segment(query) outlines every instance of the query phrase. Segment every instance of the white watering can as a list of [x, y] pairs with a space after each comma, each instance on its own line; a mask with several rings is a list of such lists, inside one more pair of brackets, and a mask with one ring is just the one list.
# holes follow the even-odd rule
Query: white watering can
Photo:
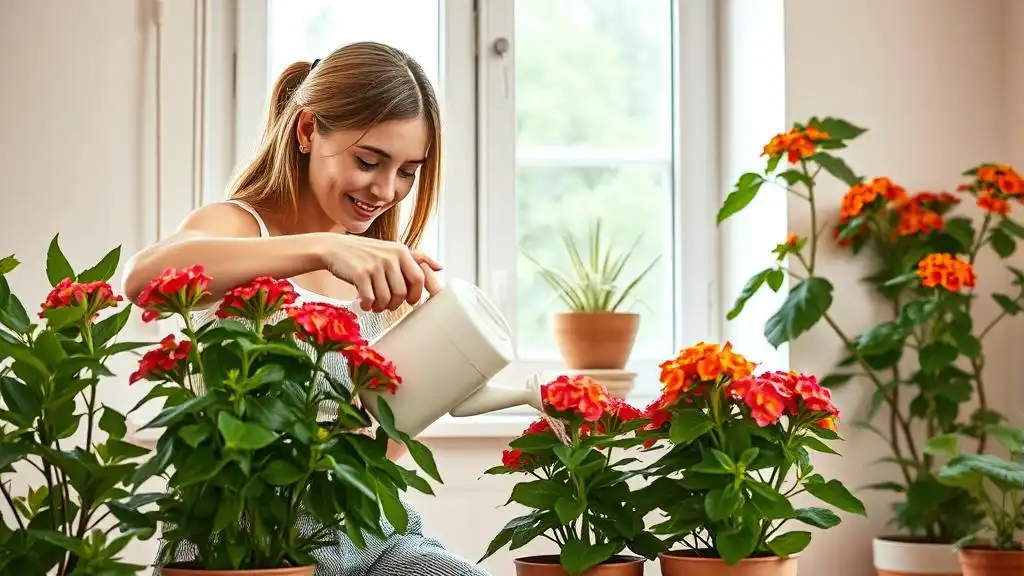
[[377, 398], [382, 394], [394, 414], [396, 428], [414, 437], [446, 414], [457, 417], [472, 416], [524, 405], [542, 410], [539, 376], [531, 376], [522, 387], [500, 386], [488, 382], [513, 361], [514, 353], [511, 330], [496, 307], [477, 286], [456, 278], [404, 316], [371, 343], [372, 347], [393, 362], [402, 382], [395, 395], [366, 389], [359, 394], [362, 404], [378, 421]]

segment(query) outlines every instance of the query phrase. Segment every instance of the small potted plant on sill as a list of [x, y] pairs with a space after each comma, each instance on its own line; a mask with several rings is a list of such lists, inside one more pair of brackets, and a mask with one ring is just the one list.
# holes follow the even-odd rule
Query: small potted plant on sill
[[155, 496], [131, 493], [130, 486], [137, 459], [147, 452], [123, 440], [126, 418], [114, 408], [100, 402], [99, 388], [118, 385], [105, 379], [113, 375], [108, 366], [114, 356], [149, 344], [115, 341], [130, 317], [131, 306], [108, 314], [123, 299], [107, 284], [118, 266], [120, 247], [110, 251], [95, 265], [77, 274], [60, 249], [58, 237], [52, 239], [47, 256], [46, 273], [52, 289], [41, 306], [38, 325], [31, 319], [5, 277], [20, 264], [13, 255], [0, 259], [0, 492], [7, 507], [0, 522], [0, 574], [27, 576], [129, 576], [144, 568], [124, 562], [119, 556], [131, 542], [152, 537], [156, 526], [137, 510]]
[[[506, 546], [513, 551], [542, 536], [557, 546], [560, 554], [516, 558], [515, 563], [518, 576], [641, 576], [645, 559], [653, 559], [663, 549], [660, 541], [644, 530], [642, 515], [632, 503], [632, 493], [628, 481], [637, 473], [628, 466], [637, 460], [628, 455], [640, 442], [634, 432], [643, 422], [640, 411], [623, 401], [610, 397], [602, 385], [587, 376], [561, 376], [542, 387], [546, 414], [531, 426], [503, 452], [502, 465], [488, 470], [486, 474], [521, 474], [531, 477], [513, 488], [509, 501], [533, 510], [512, 520], [493, 539], [481, 561]], [[621, 554], [627, 548], [639, 556]], [[613, 458], [613, 453], [622, 451], [623, 457]]]
[[640, 323], [639, 313], [622, 311], [623, 305], [661, 257], [656, 257], [639, 273], [629, 278], [623, 278], [624, 269], [630, 261], [641, 238], [637, 238], [631, 248], [622, 254], [614, 252], [611, 245], [604, 247], [601, 221], [597, 220], [590, 228], [587, 245], [588, 253], [584, 254], [578, 245], [577, 239], [566, 230], [561, 236], [572, 270], [567, 274], [544, 265], [528, 254], [523, 255], [538, 267], [540, 276], [569, 310], [554, 314], [553, 321], [556, 341], [566, 367], [571, 370], [621, 370], [625, 368], [633, 348]]
[[[990, 454], [960, 454], [958, 436], [948, 435], [931, 438], [929, 444], [934, 452], [952, 457], [938, 472], [938, 479], [945, 484], [967, 490], [979, 501], [985, 516], [979, 529], [958, 541], [955, 545], [964, 576], [998, 576], [1024, 573], [1024, 464], [1024, 430], [1000, 426], [989, 426], [988, 436], [996, 439], [1010, 455], [1006, 459]], [[986, 533], [992, 536], [987, 539], [981, 539]]]
[[[380, 426], [374, 435], [366, 432], [372, 423], [366, 410], [352, 399], [364, 388], [395, 390], [402, 382], [389, 361], [367, 346], [354, 313], [344, 308], [317, 302], [294, 305], [297, 296], [289, 282], [263, 277], [229, 291], [217, 311], [218, 320], [194, 327], [191, 311], [206, 296], [209, 279], [199, 266], [184, 270], [169, 270], [151, 283], [139, 298], [146, 321], [176, 315], [185, 323], [181, 341], [170, 335], [143, 356], [131, 382], [145, 380], [157, 383], [140, 404], [155, 398], [165, 398], [164, 409], [144, 427], [164, 428], [153, 456], [136, 472], [136, 483], [158, 474], [167, 476], [167, 494], [157, 500], [153, 518], [164, 524], [160, 572], [163, 576], [196, 575], [215, 570], [254, 575], [310, 575], [316, 568], [315, 550], [337, 544], [338, 532], [345, 532], [357, 546], [365, 546], [364, 533], [384, 538], [384, 520], [401, 533], [407, 529], [408, 513], [398, 495], [409, 487], [432, 494], [427, 480], [387, 459], [388, 439], [405, 444], [418, 465], [435, 480], [441, 481], [429, 449], [395, 428], [384, 396], [379, 397]], [[325, 370], [325, 362], [336, 363], [343, 357], [350, 372], [353, 391]]]
[[782, 530], [791, 520], [824, 530], [840, 524], [840, 517], [826, 507], [795, 508], [790, 499], [802, 492], [843, 511], [864, 515], [864, 505], [837, 480], [827, 480], [813, 470], [810, 451], [836, 453], [827, 443], [839, 438], [835, 431], [838, 413], [827, 392], [810, 375], [776, 372], [752, 376], [753, 365], [729, 346], [702, 343], [681, 351], [678, 357], [662, 364], [663, 395], [647, 408], [646, 424], [641, 435], [647, 447], [666, 445], [669, 449], [644, 471], [644, 477], [654, 480], [638, 491], [636, 500], [644, 512], [659, 510], [666, 519], [651, 528], [654, 533], [663, 536], [667, 546], [682, 544], [682, 548], [661, 554], [662, 573], [666, 576], [797, 576], [797, 556], [811, 541], [811, 532], [804, 530]]

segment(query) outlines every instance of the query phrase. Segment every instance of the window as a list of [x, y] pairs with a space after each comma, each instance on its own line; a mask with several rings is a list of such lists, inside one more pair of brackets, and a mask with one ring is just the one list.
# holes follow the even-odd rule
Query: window
[[558, 233], [564, 224], [582, 238], [593, 218], [600, 218], [609, 239], [625, 250], [642, 233], [630, 270], [638, 271], [659, 255], [659, 261], [635, 292], [641, 325], [630, 368], [638, 372], [636, 402], [641, 402], [657, 394], [657, 365], [685, 343], [717, 337], [718, 297], [716, 284], [718, 245], [714, 216], [718, 203], [714, 0], [697, 0], [380, 0], [368, 3], [351, 0], [238, 2], [235, 155], [241, 157], [260, 132], [270, 85], [280, 70], [295, 60], [313, 60], [348, 42], [373, 39], [408, 51], [429, 73], [442, 102], [446, 145], [441, 211], [426, 248], [439, 256], [449, 275], [474, 280], [497, 301], [516, 331], [519, 360], [502, 377], [514, 383], [531, 373], [561, 368], [548, 317], [558, 306], [522, 252], [556, 267], [565, 261]]

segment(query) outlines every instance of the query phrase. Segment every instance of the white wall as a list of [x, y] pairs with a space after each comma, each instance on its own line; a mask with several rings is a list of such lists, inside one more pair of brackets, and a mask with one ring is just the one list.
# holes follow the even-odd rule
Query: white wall
[[[760, 61], [749, 54], [732, 57], [725, 114], [731, 119], [729, 139], [759, 143], [760, 133], [817, 114], [838, 114], [872, 129], [847, 155], [861, 172], [888, 174], [912, 187], [955, 186], [958, 172], [975, 161], [1006, 158], [1024, 166], [1024, 136], [1011, 128], [1024, 121], [1024, 105], [1009, 96], [1024, 89], [1024, 42], [1016, 32], [1024, 23], [1024, 5], [1012, 0], [788, 0], [785, 9], [784, 62], [766, 60], [786, 74], [784, 84], [752, 85], [742, 66]], [[153, 157], [153, 35], [142, 1], [94, 0], [88, 3], [7, 2], [0, 20], [0, 128], [0, 170], [5, 175], [0, 190], [0, 255], [15, 252], [26, 265], [12, 276], [14, 287], [31, 305], [46, 294], [43, 260], [48, 239], [59, 230], [73, 264], [84, 265], [118, 242], [130, 253], [154, 236], [155, 193]], [[447, 482], [434, 499], [414, 497], [429, 531], [455, 551], [476, 560], [512, 511], [496, 508], [507, 499], [508, 482], [479, 475], [496, 462], [506, 438], [429, 439]], [[192, 169], [192, 2], [169, 2], [165, 16], [164, 105], [163, 229], [166, 234], [191, 203]], [[820, 535], [802, 561], [802, 575], [815, 575], [840, 565], [849, 576], [870, 574], [870, 536], [884, 531], [885, 500], [866, 493], [871, 521], [850, 518], [839, 528]], [[882, 317], [856, 281], [862, 271], [831, 250], [824, 253], [823, 270], [838, 281], [836, 315], [853, 333]], [[848, 428], [844, 459], [821, 459], [820, 468], [856, 487], [883, 477], [886, 470], [867, 465], [885, 452], [883, 445]], [[1007, 340], [1024, 330], [1018, 321], [991, 335], [989, 378], [995, 404], [1024, 403], [1024, 390], [1011, 397], [1013, 380]], [[838, 356], [838, 342], [823, 328], [789, 349], [792, 368], [825, 373]], [[759, 85], [774, 99], [748, 130], [739, 109], [744, 98], [757, 98]], [[838, 402], [850, 419], [867, 405], [868, 390], [853, 386], [838, 394]], [[121, 408], [129, 407], [140, 394], [115, 381], [105, 387], [102, 399]], [[997, 263], [983, 261], [980, 268], [985, 289], [1006, 289]], [[484, 565], [496, 575], [510, 575], [512, 554], [502, 553]], [[750, 17], [741, 0], [726, 0], [724, 12], [736, 18]], [[727, 173], [741, 167], [751, 153], [731, 146], [738, 159], [722, 161]], [[806, 230], [805, 215], [792, 205], [788, 225], [797, 232]], [[134, 547], [132, 560], [146, 562], [153, 553], [152, 542]], [[842, 189], [825, 188], [828, 205], [837, 206]], [[725, 290], [746, 278], [746, 270], [725, 282]], [[150, 330], [134, 326], [135, 337], [153, 337]], [[743, 30], [743, 20], [726, 20], [732, 31]], [[785, 231], [777, 224], [769, 234]]]

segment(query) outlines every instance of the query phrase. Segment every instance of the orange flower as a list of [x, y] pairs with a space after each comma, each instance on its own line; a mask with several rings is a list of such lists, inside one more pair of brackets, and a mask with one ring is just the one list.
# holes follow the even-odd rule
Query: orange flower
[[785, 245], [792, 248], [796, 247], [799, 241], [799, 234], [792, 233], [788, 235]]
[[544, 404], [557, 412], [566, 413], [575, 413], [581, 416], [585, 421], [596, 422], [607, 412], [610, 401], [609, 395], [605, 387], [588, 376], [574, 375], [563, 375], [550, 382], [543, 385], [541, 391]]
[[930, 288], [941, 286], [947, 290], [954, 292], [958, 291], [962, 287], [974, 287], [976, 283], [976, 275], [973, 266], [968, 262], [957, 258], [947, 253], [933, 253], [919, 261], [917, 274], [921, 277], [923, 286]]
[[362, 338], [357, 318], [351, 310], [321, 302], [308, 302], [296, 307], [287, 308], [288, 315], [296, 324], [296, 336], [301, 340], [308, 342], [321, 351], [335, 351], [367, 345], [366, 340]]
[[266, 276], [260, 276], [246, 284], [232, 289], [227, 292], [216, 314], [220, 318], [236, 316], [251, 320], [264, 319], [281, 307], [289, 305], [295, 302], [297, 296], [291, 283], [286, 280], [279, 280]]
[[944, 222], [940, 214], [925, 208], [913, 204], [909, 204], [899, 211], [900, 220], [895, 230], [895, 234], [901, 236], [908, 236], [918, 234], [928, 234], [934, 231], [941, 230], [944, 226]]
[[845, 222], [857, 217], [864, 211], [866, 207], [871, 206], [879, 197], [878, 191], [868, 184], [859, 184], [850, 188], [841, 200], [840, 209], [840, 221]]
[[986, 165], [979, 168], [976, 177], [977, 181], [987, 184], [986, 188], [995, 185], [999, 190], [1005, 194], [1013, 196], [1020, 196], [1024, 191], [1024, 181], [1018, 173], [1009, 165]]
[[837, 422], [836, 424], [837, 417], [830, 416], [818, 421], [815, 425], [821, 428], [827, 429], [837, 433]]
[[787, 158], [790, 163], [795, 163], [814, 154], [817, 147], [816, 143], [828, 139], [830, 135], [812, 126], [802, 130], [795, 128], [785, 133], [778, 134], [764, 147], [762, 155], [772, 158], [787, 153]]
[[684, 393], [693, 392], [698, 395], [704, 393], [699, 387], [700, 384], [717, 381], [721, 378], [739, 379], [749, 376], [753, 369], [753, 364], [744, 357], [733, 352], [731, 343], [727, 342], [720, 350], [717, 343], [701, 343], [682, 350], [676, 358], [662, 363], [660, 380], [663, 385], [663, 407], [675, 404]]
[[375, 350], [365, 345], [357, 345], [342, 349], [342, 353], [348, 362], [355, 393], [365, 389], [373, 389], [386, 388], [392, 395], [396, 393], [397, 387], [403, 381], [397, 373], [394, 364]]
[[982, 209], [988, 212], [1004, 216], [1008, 215], [1010, 211], [1010, 204], [1004, 199], [996, 196], [991, 188], [986, 188], [977, 196], [977, 205]]
[[150, 283], [141, 293], [138, 299], [138, 305], [145, 310], [142, 316], [143, 322], [150, 322], [170, 313], [186, 314], [206, 295], [211, 278], [204, 273], [203, 267], [198, 265], [183, 270], [167, 269], [159, 276], [153, 279]]
[[58, 283], [50, 292], [41, 306], [39, 318], [45, 318], [44, 311], [84, 305], [86, 310], [85, 317], [90, 320], [95, 319], [99, 311], [108, 308], [115, 307], [123, 298], [119, 295], [114, 295], [112, 289], [108, 283], [100, 281], [85, 283], [74, 282], [68, 277]]
[[168, 335], [160, 343], [159, 347], [144, 354], [139, 363], [136, 371], [129, 376], [129, 385], [143, 379], [150, 380], [158, 380], [175, 379], [182, 374], [176, 374], [176, 369], [180, 367], [181, 362], [187, 358], [191, 350], [191, 343], [188, 339], [176, 343], [174, 335]]
[[750, 409], [755, 422], [762, 427], [772, 425], [777, 423], [786, 410], [789, 396], [785, 390], [775, 386], [773, 382], [766, 381], [753, 385], [743, 399]]

